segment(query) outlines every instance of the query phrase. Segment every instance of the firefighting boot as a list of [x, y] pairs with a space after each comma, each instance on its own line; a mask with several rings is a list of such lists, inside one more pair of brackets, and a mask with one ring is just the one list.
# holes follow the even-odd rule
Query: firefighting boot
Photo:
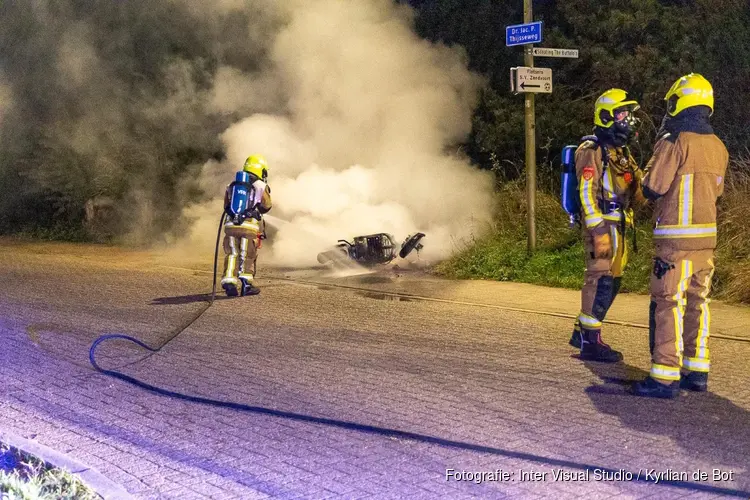
[[680, 388], [680, 383], [676, 381], [666, 384], [660, 383], [651, 377], [647, 377], [646, 379], [640, 382], [636, 382], [632, 387], [632, 393], [637, 396], [658, 398], [665, 399], [672, 399], [679, 396]]
[[225, 292], [227, 296], [234, 297], [239, 296], [239, 288], [241, 285], [240, 281], [236, 278], [230, 278], [222, 278], [221, 285]]
[[582, 341], [581, 337], [582, 335], [580, 331], [574, 329], [571, 335], [571, 337], [568, 344], [575, 348], [580, 349], [581, 347]]
[[597, 330], [592, 330], [582, 329], [580, 359], [590, 361], [594, 361], [612, 363], [620, 362], [623, 358], [621, 353], [612, 349], [612, 348], [601, 340], [601, 332]]
[[242, 296], [256, 295], [260, 293], [260, 289], [254, 286], [253, 282], [249, 280], [241, 278], [242, 286]]
[[680, 382], [680, 388], [686, 389], [691, 391], [700, 392], [706, 392], [707, 390], [708, 373], [690, 371], [682, 374]]
[[576, 321], [571, 337], [568, 344], [577, 349], [581, 348], [582, 335], [580, 327], [580, 324]]

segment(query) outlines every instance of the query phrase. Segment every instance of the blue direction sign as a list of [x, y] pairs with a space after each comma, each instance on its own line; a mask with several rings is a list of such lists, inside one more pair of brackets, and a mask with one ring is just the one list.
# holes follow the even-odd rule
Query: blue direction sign
[[506, 28], [506, 46], [524, 45], [542, 42], [542, 21], [530, 23], [508, 26]]

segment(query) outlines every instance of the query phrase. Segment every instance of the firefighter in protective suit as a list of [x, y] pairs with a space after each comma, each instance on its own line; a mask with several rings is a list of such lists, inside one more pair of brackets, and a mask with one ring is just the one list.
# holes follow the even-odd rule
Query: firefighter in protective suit
[[580, 349], [580, 359], [604, 362], [619, 362], [623, 356], [601, 340], [602, 323], [619, 290], [624, 269], [627, 263], [627, 251], [625, 237], [626, 227], [633, 224], [632, 204], [640, 194], [640, 180], [643, 174], [627, 146], [634, 136], [638, 121], [633, 115], [639, 108], [638, 102], [629, 99], [626, 91], [619, 89], [610, 89], [601, 95], [595, 103], [594, 136], [587, 136], [575, 152], [575, 162], [578, 187], [583, 213], [583, 231], [586, 265], [582, 292], [581, 309], [576, 321], [570, 344]]
[[[240, 224], [236, 224], [227, 217], [224, 224], [224, 233], [223, 246], [225, 254], [225, 260], [223, 276], [221, 282], [222, 287], [228, 296], [247, 295], [257, 295], [260, 291], [253, 283], [256, 265], [257, 253], [265, 234], [262, 216], [272, 208], [270, 189], [267, 183], [268, 177], [268, 165], [264, 157], [260, 155], [251, 155], [246, 160], [243, 166], [243, 171], [248, 173], [253, 187], [253, 199], [251, 203], [251, 215], [243, 219]], [[226, 187], [224, 203], [225, 211], [229, 203], [230, 187]]]
[[716, 212], [717, 198], [722, 195], [729, 156], [724, 144], [714, 133], [709, 121], [714, 105], [713, 89], [710, 83], [700, 74], [689, 74], [678, 79], [666, 94], [667, 114], [643, 182], [644, 195], [655, 202], [655, 226], [653, 236], [655, 251], [654, 267], [651, 281], [650, 332], [652, 363], [649, 377], [633, 386], [635, 395], [666, 398], [678, 397], [680, 388], [701, 392], [706, 391], [710, 361], [708, 342], [710, 331], [709, 293], [714, 267], [713, 257], [717, 239]]

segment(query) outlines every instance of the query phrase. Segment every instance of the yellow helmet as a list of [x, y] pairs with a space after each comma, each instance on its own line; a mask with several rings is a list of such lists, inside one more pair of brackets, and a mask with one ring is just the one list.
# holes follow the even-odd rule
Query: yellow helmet
[[604, 128], [610, 128], [615, 122], [615, 110], [624, 109], [633, 112], [640, 108], [639, 104], [634, 100], [628, 100], [627, 92], [621, 89], [612, 88], [603, 93], [597, 100], [595, 104], [595, 110], [594, 121], [595, 125]]
[[674, 116], [687, 108], [697, 106], [706, 106], [710, 108], [712, 115], [714, 107], [714, 100], [713, 89], [710, 83], [701, 74], [691, 73], [680, 78], [674, 83], [664, 98], [667, 102], [667, 112], [670, 116]]
[[268, 166], [267, 162], [263, 156], [255, 154], [248, 157], [245, 162], [243, 168], [244, 171], [249, 173], [266, 182], [268, 177]]

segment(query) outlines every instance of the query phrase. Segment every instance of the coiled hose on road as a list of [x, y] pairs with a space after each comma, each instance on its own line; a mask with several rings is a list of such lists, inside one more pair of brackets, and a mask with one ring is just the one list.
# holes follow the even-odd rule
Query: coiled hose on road
[[175, 332], [169, 337], [159, 346], [155, 348], [148, 345], [142, 341], [131, 336], [120, 334], [106, 334], [99, 337], [92, 343], [89, 353], [89, 358], [90, 362], [95, 369], [102, 373], [128, 382], [149, 390], [162, 394], [185, 399], [190, 397], [169, 391], [141, 382], [134, 378], [114, 370], [108, 370], [100, 367], [96, 361], [95, 352], [98, 346], [105, 341], [116, 339], [120, 339], [132, 342], [149, 351], [153, 354], [158, 352], [162, 349], [170, 342], [197, 321], [214, 303], [216, 296], [216, 286], [218, 263], [218, 257], [219, 245], [221, 234], [227, 213], [223, 213], [221, 217], [217, 233], [213, 267], [213, 279], [211, 295], [206, 306], [202, 309], [184, 326]]

